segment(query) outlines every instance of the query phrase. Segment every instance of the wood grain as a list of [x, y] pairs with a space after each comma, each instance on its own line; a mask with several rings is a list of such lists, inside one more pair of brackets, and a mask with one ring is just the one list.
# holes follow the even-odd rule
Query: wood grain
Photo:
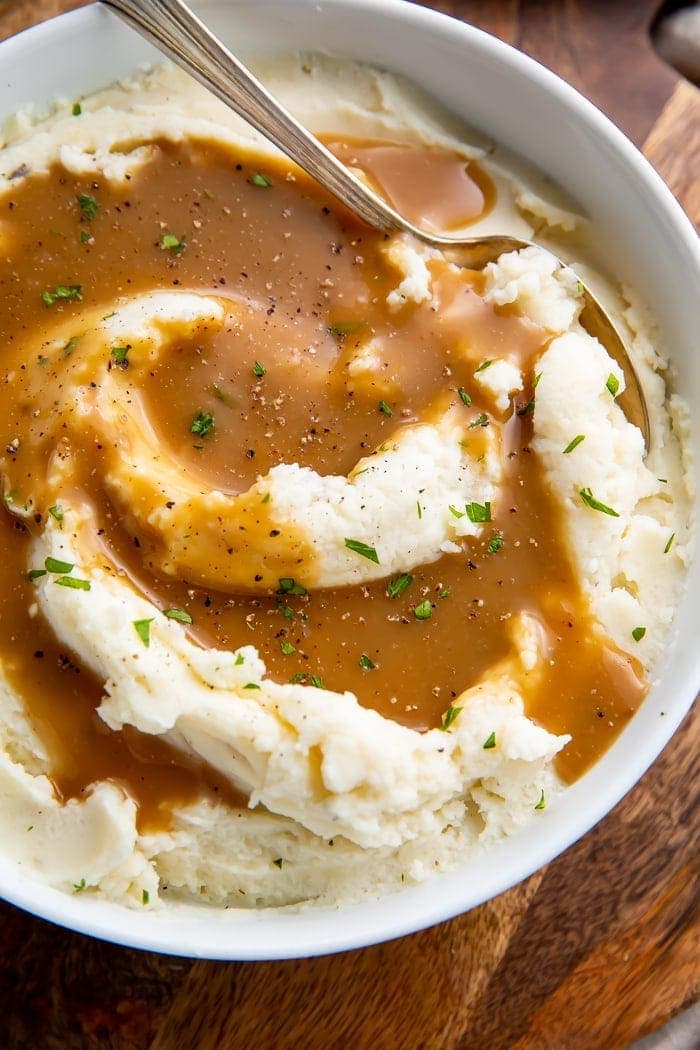
[[[601, 824], [556, 861], [513, 890], [451, 922], [386, 945], [320, 959], [270, 964], [223, 964], [175, 959], [113, 947], [49, 925], [4, 904], [0, 961], [0, 1047], [12, 1050], [106, 1048], [118, 1050], [223, 1050], [300, 1047], [398, 1047], [461, 1050], [618, 1050], [658, 1027], [700, 994], [698, 734], [700, 714], [694, 711], [641, 782]], [[645, 151], [696, 223], [700, 223], [700, 104], [698, 92], [678, 78], [653, 55], [645, 32], [656, 8], [654, 2], [540, 0], [469, 0], [431, 5], [478, 24], [550, 65], [605, 109]], [[81, 0], [0, 0], [0, 38], [68, 8], [80, 6]]]

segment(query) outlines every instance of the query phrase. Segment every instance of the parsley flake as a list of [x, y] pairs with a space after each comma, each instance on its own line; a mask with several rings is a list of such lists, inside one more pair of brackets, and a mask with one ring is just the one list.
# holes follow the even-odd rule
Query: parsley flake
[[59, 301], [83, 301], [82, 289], [82, 285], [71, 285], [69, 286], [57, 285], [52, 292], [48, 291], [44, 291], [41, 297], [43, 302], [46, 307], [50, 307]]
[[280, 643], [280, 647], [281, 651], [284, 655], [292, 655], [297, 651], [295, 646], [286, 640], [282, 640]]
[[388, 404], [385, 400], [380, 400], [378, 406], [379, 411], [387, 416], [393, 416], [393, 410]]
[[379, 565], [379, 558], [375, 548], [361, 541], [349, 538], [344, 538], [345, 547], [365, 558]]
[[462, 387], [458, 387], [458, 393], [460, 398], [464, 405], [468, 407], [472, 405], [472, 399], [468, 392]]
[[491, 521], [491, 504], [488, 500], [484, 505], [474, 502], [466, 504], [466, 513], [469, 519], [473, 523], [483, 523]]
[[446, 599], [451, 593], [451, 588], [448, 586], [442, 586], [439, 591], [437, 595], [437, 599], [440, 600]]
[[351, 334], [361, 327], [361, 322], [344, 322], [328, 326], [328, 332], [337, 338], [342, 339], [348, 334]]
[[613, 517], [620, 517], [619, 513], [612, 508], [602, 503], [594, 497], [590, 488], [579, 489], [579, 495], [581, 499], [589, 508], [606, 514]]
[[91, 587], [90, 581], [70, 576], [59, 576], [54, 582], [58, 585], [77, 590], [90, 591]]
[[535, 810], [542, 810], [546, 808], [545, 795], [543, 788], [541, 791], [540, 799], [534, 807]]
[[448, 731], [452, 724], [455, 722], [462, 710], [462, 707], [456, 707], [450, 704], [442, 716], [442, 723], [439, 728], [444, 732]]
[[142, 905], [146, 906], [149, 903], [150, 897], [149, 891], [143, 888], [142, 893]]
[[154, 619], [152, 618], [133, 621], [133, 626], [136, 632], [146, 649], [150, 647], [150, 626]]
[[482, 362], [476, 369], [474, 375], [485, 370], [493, 363], [493, 359], [489, 359]]
[[82, 107], [80, 102], [75, 102], [72, 107], [72, 116], [80, 116], [82, 113]]
[[487, 548], [489, 553], [494, 554], [498, 552], [502, 549], [504, 541], [502, 537], [498, 534], [494, 534], [494, 535], [489, 542]]
[[265, 175], [259, 172], [255, 172], [251, 177], [249, 181], [253, 185], [260, 188], [268, 188], [272, 186], [271, 180]]
[[496, 739], [495, 732], [492, 731], [486, 740], [483, 745], [483, 749], [487, 750], [496, 748]]
[[276, 866], [281, 870], [283, 866], [284, 861], [282, 857], [274, 859], [272, 863]]
[[261, 378], [266, 374], [266, 368], [260, 363], [257, 360], [252, 367], [252, 372], [256, 377]]
[[287, 594], [304, 596], [309, 592], [302, 585], [296, 582], [294, 578], [279, 578], [279, 587], [276, 593], [282, 595]]
[[460, 519], [465, 516], [466, 511], [460, 511], [452, 505], [449, 505], [449, 511], [455, 518]]
[[387, 585], [386, 592], [389, 598], [394, 599], [398, 598], [413, 582], [413, 577], [409, 574], [404, 573], [391, 579]]
[[636, 626], [632, 631], [632, 636], [636, 643], [642, 640], [646, 633], [646, 627], [642, 626]]
[[234, 664], [235, 666], [239, 666], [244, 665], [245, 659], [242, 653], [238, 652]]
[[95, 218], [101, 206], [94, 196], [88, 195], [77, 195], [77, 199], [83, 218], [89, 221]]
[[563, 454], [570, 454], [581, 442], [585, 440], [585, 435], [581, 434], [575, 436], [563, 450]]
[[245, 684], [243, 688], [249, 690], [260, 690], [261, 686], [257, 683], [249, 683]]
[[362, 669], [367, 670], [371, 670], [376, 668], [376, 665], [366, 653], [362, 653], [359, 659], [359, 665]]
[[78, 344], [80, 337], [76, 336], [72, 336], [64, 346], [62, 352], [64, 357], [69, 357], [73, 352]]
[[163, 234], [157, 246], [162, 250], [171, 251], [173, 255], [178, 256], [182, 255], [186, 247], [186, 243], [187, 239], [185, 234], [181, 238], [169, 233]]
[[193, 419], [190, 428], [190, 433], [206, 437], [214, 430], [215, 425], [214, 418], [211, 412], [206, 412], [199, 410]]
[[615, 374], [610, 373], [606, 381], [605, 385], [610, 394], [614, 397], [617, 393], [619, 389], [620, 384], [619, 380]]
[[422, 507], [419, 501], [416, 501], [416, 506], [418, 519], [422, 521], [423, 513]]
[[64, 518], [64, 510], [60, 505], [56, 505], [49, 508], [48, 512], [54, 519], [60, 525], [62, 525]]
[[488, 418], [485, 413], [481, 413], [477, 418], [470, 423], [468, 429], [471, 429], [480, 426], [484, 427], [488, 425]]
[[73, 884], [74, 891], [77, 893], [82, 892], [86, 888], [87, 884], [86, 880], [83, 876], [79, 883]]
[[29, 581], [34, 581], [38, 579], [47, 575], [47, 569], [33, 569], [28, 572], [27, 577]]
[[290, 684], [309, 684], [316, 688], [323, 688], [323, 681], [321, 677], [316, 675], [305, 672], [298, 672], [290, 678]]
[[674, 542], [675, 536], [675, 532], [669, 538], [664, 548], [663, 554], [668, 554]]
[[117, 365], [123, 368], [128, 364], [128, 353], [131, 346], [118, 346], [111, 349], [110, 355], [114, 360]]
[[177, 608], [170, 608], [164, 611], [164, 615], [168, 618], [184, 624], [192, 624], [193, 622], [192, 616], [184, 610]]
[[49, 573], [60, 574], [64, 574], [71, 573], [74, 567], [74, 563], [69, 563], [49, 556], [45, 559], [44, 566]]
[[426, 599], [414, 607], [413, 613], [416, 619], [421, 620], [426, 620], [430, 618], [432, 614], [432, 605], [429, 599]]

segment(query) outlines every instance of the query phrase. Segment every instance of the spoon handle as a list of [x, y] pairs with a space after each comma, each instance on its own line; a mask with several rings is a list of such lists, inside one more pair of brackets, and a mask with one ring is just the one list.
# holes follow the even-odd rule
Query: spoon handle
[[422, 239], [424, 235], [367, 187], [281, 105], [252, 74], [207, 28], [181, 0], [103, 0], [128, 23], [271, 141], [371, 227], [387, 232], [405, 230]]

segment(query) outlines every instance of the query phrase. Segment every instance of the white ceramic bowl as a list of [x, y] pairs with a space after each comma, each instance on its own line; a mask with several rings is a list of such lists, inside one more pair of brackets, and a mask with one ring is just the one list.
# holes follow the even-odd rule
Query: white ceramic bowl
[[[661, 180], [631, 143], [582, 96], [529, 58], [475, 29], [401, 0], [260, 0], [248, 4], [219, 0], [200, 0], [194, 6], [238, 54], [320, 49], [367, 61], [411, 77], [438, 100], [552, 176], [585, 208], [606, 247], [610, 271], [634, 287], [648, 303], [672, 352], [676, 386], [694, 407], [700, 404], [700, 355], [695, 348], [700, 325], [700, 254], [694, 230]], [[700, 567], [696, 556], [672, 640], [658, 669], [658, 680], [638, 714], [603, 759], [532, 826], [455, 870], [375, 902], [303, 913], [219, 911], [185, 906], [165, 912], [134, 912], [106, 902], [67, 895], [27, 879], [8, 860], [0, 860], [0, 893], [18, 906], [70, 928], [124, 944], [176, 954], [235, 960], [281, 959], [351, 949], [403, 935], [457, 915], [509, 888], [563, 851], [605, 815], [635, 783], [668, 741], [700, 689]], [[100, 4], [52, 20], [0, 45], [0, 119], [30, 101], [40, 109], [57, 95], [72, 98], [98, 88], [158, 56]], [[696, 463], [700, 461], [697, 426], [693, 437]]]

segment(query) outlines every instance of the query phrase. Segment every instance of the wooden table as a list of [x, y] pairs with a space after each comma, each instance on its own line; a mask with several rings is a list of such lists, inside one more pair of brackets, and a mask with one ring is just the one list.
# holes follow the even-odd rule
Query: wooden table
[[[59, 929], [4, 904], [0, 952], [0, 1048], [98, 1048], [178, 1050], [333, 1047], [456, 1048], [478, 1050], [616, 1050], [655, 1029], [696, 998], [700, 987], [698, 901], [699, 775], [697, 750], [699, 715], [692, 713], [644, 779], [598, 827], [553, 863], [513, 890], [453, 921], [390, 944], [333, 957], [275, 964], [224, 964], [181, 960], [114, 947]], [[646, 33], [657, 3], [647, 0], [469, 0], [428, 4], [487, 29], [554, 68], [611, 115], [656, 166], [697, 223], [700, 219], [700, 95], [655, 57]], [[0, 0], [0, 38], [82, 2], [78, 0]]]

